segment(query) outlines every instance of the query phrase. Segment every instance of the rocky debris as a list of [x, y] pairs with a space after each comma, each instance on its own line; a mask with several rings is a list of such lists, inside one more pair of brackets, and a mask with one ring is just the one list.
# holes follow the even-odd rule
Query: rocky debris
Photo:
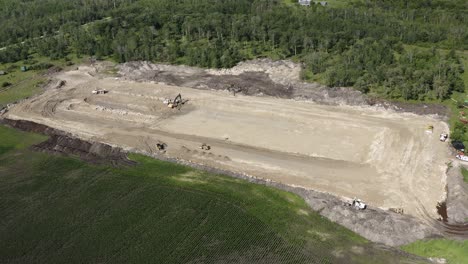
[[316, 83], [308, 83], [301, 80], [302, 65], [288, 60], [255, 59], [255, 60], [241, 62], [232, 68], [228, 69], [203, 69], [195, 67], [158, 64], [143, 61], [137, 62], [128, 62], [117, 66], [118, 72], [120, 76], [136, 81], [144, 81], [157, 82], [163, 84], [201, 89], [225, 90], [235, 94], [262, 96], [271, 96], [291, 99], [312, 101], [320, 104], [335, 105], [353, 105], [374, 106], [399, 112], [408, 112], [423, 115], [438, 115], [445, 118], [448, 112], [447, 107], [437, 104], [422, 104], [399, 102], [390, 102], [386, 100], [371, 98], [350, 87], [329, 87]]
[[399, 102], [389, 102], [385, 100], [381, 99], [371, 98], [367, 98], [367, 104], [374, 106], [380, 107], [388, 110], [392, 110], [396, 112], [407, 112], [416, 114], [421, 115], [437, 115], [444, 118], [448, 116], [450, 110], [444, 105], [432, 103], [421, 103]]
[[295, 84], [292, 97], [295, 99], [311, 101], [321, 104], [332, 105], [368, 105], [365, 96], [360, 92], [352, 88], [338, 87], [329, 88], [315, 83], [299, 83]]
[[55, 75], [57, 73], [62, 71], [63, 70], [62, 68], [57, 66], [52, 66], [54, 67], [49, 68], [45, 74], [46, 75]]
[[130, 62], [118, 65], [119, 75], [135, 81], [148, 81], [177, 86], [181, 86], [199, 89], [226, 90], [234, 94], [239, 94], [259, 96], [271, 96], [281, 98], [303, 100], [308, 100], [324, 104], [340, 105], [338, 104], [359, 105], [367, 104], [365, 98], [359, 91], [347, 88], [330, 88], [314, 83], [306, 83], [301, 81], [300, 76], [302, 67], [300, 64], [285, 60], [275, 61], [268, 59], [258, 59], [256, 60], [242, 62], [230, 69], [204, 69], [186, 66], [179, 66], [160, 64], [154, 64], [147, 62]]
[[343, 201], [335, 196], [328, 194], [296, 187], [292, 187], [276, 183], [270, 185], [295, 193], [303, 197], [308, 204], [313, 210], [317, 211], [323, 216], [334, 222], [346, 227], [351, 230], [372, 241], [382, 243], [389, 246], [398, 246], [410, 243], [420, 239], [437, 236], [442, 234], [434, 227], [421, 222], [420, 220], [408, 215], [404, 215], [393, 212], [372, 207], [362, 210], [355, 210], [353, 207], [343, 206]]
[[2, 118], [0, 123], [16, 128], [20, 130], [36, 133], [47, 135], [65, 135], [70, 136], [70, 134], [44, 125], [29, 121], [25, 120], [3, 119]]
[[48, 140], [33, 146], [32, 149], [38, 151], [54, 154], [59, 154], [67, 156], [76, 156], [85, 161], [96, 164], [110, 164], [115, 166], [124, 165], [133, 165], [136, 163], [128, 159], [126, 154], [122, 149], [113, 147], [109, 145], [101, 143], [84, 141], [80, 139], [62, 135], [51, 135]]
[[266, 75], [275, 83], [284, 85], [288, 85], [292, 83], [297, 83], [301, 82], [300, 76], [302, 69], [301, 65], [288, 60], [282, 60], [274, 61], [270, 59], [254, 59], [256, 60], [245, 61], [241, 62], [237, 65], [232, 68], [228, 69], [210, 69], [206, 71], [208, 74], [221, 76], [228, 75], [233, 75], [235, 76], [247, 73], [254, 73], [254, 72], [267, 74]]
[[51, 79], [50, 79], [46, 85], [43, 87], [46, 89], [57, 89], [62, 88], [65, 84], [66, 86], [66, 82], [65, 80]]
[[461, 168], [462, 166], [459, 161], [454, 161], [452, 165], [447, 174], [447, 185], [448, 193], [446, 202], [447, 208], [447, 213], [448, 217], [447, 220], [449, 224], [468, 224], [468, 183], [463, 181], [463, 177], [461, 173]]

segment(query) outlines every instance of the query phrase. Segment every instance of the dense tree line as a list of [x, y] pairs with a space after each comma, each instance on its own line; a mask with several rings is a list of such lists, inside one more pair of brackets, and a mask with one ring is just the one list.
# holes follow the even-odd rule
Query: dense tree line
[[91, 55], [99, 58], [111, 57], [120, 62], [135, 60], [147, 60], [194, 65], [205, 67], [230, 67], [242, 60], [263, 56], [278, 58], [296, 57], [305, 63], [307, 71], [323, 76], [323, 80], [330, 86], [353, 86], [364, 92], [370, 92], [386, 97], [424, 100], [428, 99], [445, 98], [455, 91], [464, 91], [464, 85], [459, 75], [465, 70], [454, 52], [443, 53], [433, 48], [425, 49], [407, 48], [412, 45], [450, 49], [468, 49], [468, 17], [465, 1], [432, 0], [356, 1], [344, 8], [313, 6], [284, 5], [284, 0], [91, 0], [69, 1], [49, 0], [33, 1], [6, 1], [1, 7], [0, 42], [8, 47], [0, 52], [0, 61], [9, 62], [25, 59], [31, 52], [57, 59], [65, 57], [71, 52], [81, 55]]

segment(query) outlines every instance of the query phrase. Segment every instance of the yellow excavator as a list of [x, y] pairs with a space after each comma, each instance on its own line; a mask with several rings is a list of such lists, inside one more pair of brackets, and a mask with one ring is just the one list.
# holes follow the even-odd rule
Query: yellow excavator
[[187, 99], [183, 100], [181, 95], [180, 93], [172, 100], [168, 100], [167, 105], [168, 107], [172, 109], [177, 108], [180, 110], [181, 106], [187, 102], [189, 101]]

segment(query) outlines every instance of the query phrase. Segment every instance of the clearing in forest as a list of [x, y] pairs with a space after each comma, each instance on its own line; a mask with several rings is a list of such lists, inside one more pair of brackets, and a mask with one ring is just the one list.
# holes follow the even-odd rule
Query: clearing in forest
[[[19, 104], [6, 113], [5, 118], [28, 120], [69, 132], [81, 138], [116, 145], [128, 150], [186, 160], [216, 168], [268, 179], [288, 184], [331, 193], [338, 196], [361, 198], [371, 205], [386, 208], [403, 208], [404, 212], [416, 216], [423, 216], [425, 209], [433, 217], [437, 217], [436, 203], [445, 199], [445, 173], [449, 156], [446, 144], [439, 141], [438, 134], [449, 131], [446, 123], [431, 117], [399, 113], [362, 107], [318, 105], [310, 102], [276, 98], [235, 95], [226, 91], [213, 91], [146, 82], [138, 82], [116, 78], [92, 76], [90, 67], [81, 67], [77, 70], [61, 73], [55, 77], [66, 82], [64, 86], [47, 90], [42, 94]], [[163, 100], [173, 98], [179, 93], [189, 101], [179, 109], [169, 109]], [[93, 94], [92, 90], [108, 90], [106, 94]], [[157, 143], [168, 146], [162, 153], [157, 147]], [[200, 149], [204, 142], [211, 149]], [[432, 133], [426, 133], [429, 126], [433, 127]]]

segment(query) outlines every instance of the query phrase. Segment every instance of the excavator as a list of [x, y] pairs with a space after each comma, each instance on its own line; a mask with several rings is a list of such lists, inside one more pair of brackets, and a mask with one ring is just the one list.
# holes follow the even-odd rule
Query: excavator
[[180, 110], [181, 106], [187, 102], [189, 101], [187, 99], [183, 100], [181, 95], [180, 93], [172, 100], [168, 100], [167, 102], [167, 106], [172, 109], [177, 108]]

